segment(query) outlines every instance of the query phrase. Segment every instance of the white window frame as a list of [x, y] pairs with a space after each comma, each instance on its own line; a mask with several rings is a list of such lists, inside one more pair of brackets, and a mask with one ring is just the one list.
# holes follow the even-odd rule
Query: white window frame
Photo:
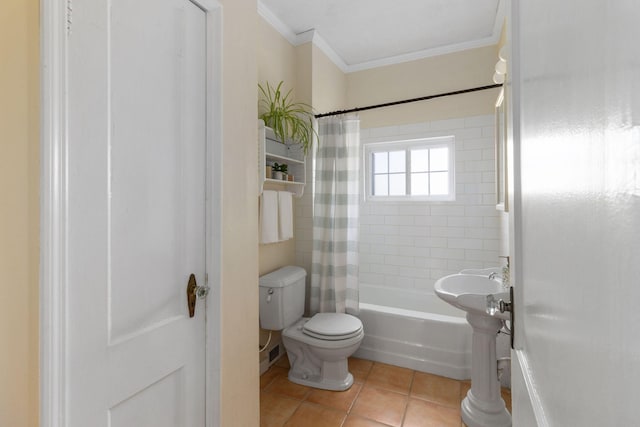
[[[364, 183], [364, 197], [365, 201], [378, 202], [402, 202], [406, 201], [415, 202], [430, 202], [451, 201], [455, 201], [455, 136], [448, 136], [430, 137], [405, 140], [390, 140], [382, 142], [368, 143], [363, 144]], [[404, 150], [408, 151], [416, 148], [431, 149], [442, 148], [447, 147], [449, 151], [449, 162], [448, 166], [449, 178], [449, 193], [445, 195], [409, 195], [379, 196], [373, 195], [373, 167], [372, 163], [373, 153], [378, 152], [386, 152]], [[411, 173], [411, 165], [407, 160], [405, 174], [408, 182]]]

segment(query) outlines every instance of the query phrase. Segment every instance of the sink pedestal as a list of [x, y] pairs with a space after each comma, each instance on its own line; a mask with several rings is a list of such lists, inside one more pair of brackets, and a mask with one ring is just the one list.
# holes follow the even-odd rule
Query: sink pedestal
[[481, 315], [468, 312], [466, 318], [473, 329], [472, 346], [471, 388], [461, 404], [461, 413], [464, 423], [469, 427], [510, 427], [512, 424], [510, 415], [501, 396], [497, 373], [496, 336], [502, 325], [499, 319], [485, 315]]
[[[467, 312], [467, 321], [473, 328], [472, 347], [471, 387], [461, 405], [461, 412], [464, 423], [469, 427], [508, 427], [512, 425], [510, 415], [501, 396], [497, 373], [496, 336], [502, 325], [501, 319], [487, 313], [489, 299], [490, 295], [493, 301], [506, 300], [509, 294], [505, 290], [500, 282], [487, 277], [470, 274], [454, 274], [443, 277], [435, 282], [434, 289], [438, 297], [452, 305]], [[507, 316], [500, 313], [492, 313], [496, 315]]]

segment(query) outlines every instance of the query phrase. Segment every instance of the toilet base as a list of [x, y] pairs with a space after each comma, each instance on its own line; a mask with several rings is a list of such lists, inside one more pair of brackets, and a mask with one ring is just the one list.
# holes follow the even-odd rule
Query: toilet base
[[336, 391], [344, 391], [349, 389], [353, 384], [354, 380], [352, 374], [349, 372], [345, 379], [341, 381], [332, 381], [322, 380], [321, 376], [317, 375], [308, 376], [307, 378], [302, 378], [302, 376], [290, 371], [289, 372], [288, 377], [289, 381], [302, 385], [325, 390]]
[[335, 391], [343, 391], [349, 389], [353, 383], [353, 376], [348, 369], [348, 359], [358, 348], [363, 338], [363, 333], [345, 340], [331, 341], [324, 341], [303, 334], [302, 328], [306, 319], [301, 320], [283, 331], [282, 338], [291, 367], [288, 376], [289, 380], [295, 383], [321, 389]]

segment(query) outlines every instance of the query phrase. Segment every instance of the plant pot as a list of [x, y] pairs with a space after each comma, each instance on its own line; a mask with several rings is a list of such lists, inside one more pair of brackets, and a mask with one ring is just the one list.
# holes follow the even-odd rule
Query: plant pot
[[272, 176], [272, 166], [268, 166], [268, 164], [265, 168], [265, 177], [267, 178], [271, 178]]
[[272, 177], [273, 179], [278, 180], [282, 180], [283, 176], [283, 173], [280, 171], [274, 171]]

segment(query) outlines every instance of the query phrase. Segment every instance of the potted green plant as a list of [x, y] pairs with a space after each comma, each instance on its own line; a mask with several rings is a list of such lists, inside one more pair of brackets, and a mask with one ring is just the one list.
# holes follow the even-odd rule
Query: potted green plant
[[283, 177], [287, 170], [288, 170], [288, 166], [286, 164], [282, 164], [274, 163], [272, 167], [273, 174], [272, 178], [278, 180], [283, 180]]
[[311, 106], [304, 103], [294, 102], [291, 98], [291, 89], [283, 95], [282, 90], [282, 80], [275, 88], [267, 82], [265, 87], [258, 83], [259, 89], [262, 95], [260, 101], [260, 109], [261, 113], [259, 118], [263, 120], [266, 126], [272, 128], [277, 138], [283, 143], [290, 140], [301, 145], [306, 154], [313, 141], [313, 136], [317, 134], [313, 126], [313, 115]]

